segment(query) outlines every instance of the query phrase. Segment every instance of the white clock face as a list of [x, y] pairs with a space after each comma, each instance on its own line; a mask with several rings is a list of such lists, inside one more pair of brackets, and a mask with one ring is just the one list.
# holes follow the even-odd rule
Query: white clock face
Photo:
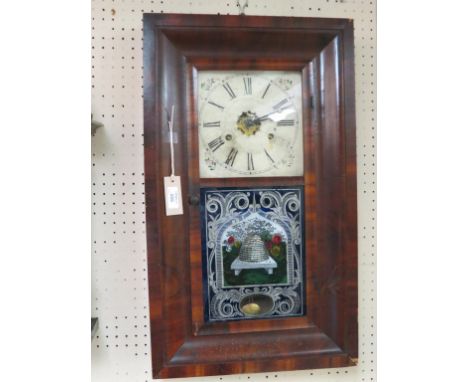
[[198, 102], [200, 177], [207, 178], [290, 176], [303, 176], [303, 146], [301, 73], [295, 72], [272, 71], [198, 71]]

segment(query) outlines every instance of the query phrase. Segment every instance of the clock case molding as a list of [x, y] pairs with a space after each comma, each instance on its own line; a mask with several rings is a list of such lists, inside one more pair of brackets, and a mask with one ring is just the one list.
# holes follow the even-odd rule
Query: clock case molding
[[[353, 20], [309, 18], [166, 14], [144, 14], [144, 140], [147, 242], [153, 378], [168, 378], [350, 366], [355, 364], [358, 352], [357, 293], [357, 245], [354, 58]], [[307, 314], [302, 317], [249, 320], [208, 323], [204, 322], [199, 201], [200, 187], [217, 187], [286, 186], [303, 185], [305, 204], [305, 249]], [[302, 72], [303, 91], [304, 177], [199, 179], [197, 103], [196, 86], [197, 70], [224, 70], [293, 70]], [[184, 215], [165, 216], [163, 177], [170, 175], [170, 154], [167, 116], [174, 104], [175, 173], [181, 175]]]

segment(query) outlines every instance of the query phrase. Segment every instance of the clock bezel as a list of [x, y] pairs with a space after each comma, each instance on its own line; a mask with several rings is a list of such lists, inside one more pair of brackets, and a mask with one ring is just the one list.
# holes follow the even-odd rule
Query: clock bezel
[[[144, 14], [145, 179], [148, 265], [153, 378], [165, 378], [334, 367], [354, 365], [358, 352], [357, 327], [357, 241], [353, 29], [352, 20], [279, 17], [160, 14]], [[201, 187], [252, 186], [253, 178], [200, 179], [198, 165], [197, 99], [194, 78], [200, 68], [212, 69], [247, 70], [255, 68], [277, 70], [301, 70], [303, 80], [303, 94], [304, 177], [255, 178], [254, 186], [283, 186], [303, 184], [305, 189], [306, 219], [306, 294], [310, 302], [306, 317], [206, 324], [203, 319], [203, 304], [201, 300], [200, 227], [198, 207], [194, 201]], [[170, 174], [169, 150], [166, 112], [175, 104], [175, 162], [176, 174], [182, 176], [182, 194], [191, 198], [183, 203], [185, 215], [166, 217], [162, 202], [164, 193], [162, 178]]]

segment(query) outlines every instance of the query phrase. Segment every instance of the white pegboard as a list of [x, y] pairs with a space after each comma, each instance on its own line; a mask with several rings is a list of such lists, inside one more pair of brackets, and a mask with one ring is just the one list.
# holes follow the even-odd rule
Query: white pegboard
[[[137, 0], [92, 0], [92, 110], [94, 119], [104, 124], [92, 139], [92, 315], [99, 317], [99, 330], [92, 344], [92, 377], [94, 382], [151, 381], [151, 368], [145, 226], [143, 144], [142, 13], [183, 13], [238, 14], [237, 1]], [[359, 363], [357, 367], [303, 371], [197, 378], [204, 381], [254, 381], [274, 380], [330, 382], [366, 382], [375, 380], [376, 368], [375, 312], [376, 230], [375, 98], [375, 52], [375, 2], [367, 0], [249, 0], [246, 15], [296, 16], [353, 18], [355, 28], [356, 104], [357, 123], [359, 260]]]

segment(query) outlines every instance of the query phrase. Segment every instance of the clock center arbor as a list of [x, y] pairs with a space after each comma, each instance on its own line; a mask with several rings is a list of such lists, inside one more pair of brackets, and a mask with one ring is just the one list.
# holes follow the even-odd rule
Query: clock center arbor
[[[353, 26], [352, 20], [280, 17], [156, 14], [144, 15], [145, 187], [153, 378], [164, 378], [348, 366], [355, 364], [358, 353], [357, 320], [357, 244]], [[172, 166], [180, 179], [184, 214], [171, 216], [165, 215], [163, 177], [171, 176]], [[169, 132], [167, 111], [174, 107], [173, 132]]]

